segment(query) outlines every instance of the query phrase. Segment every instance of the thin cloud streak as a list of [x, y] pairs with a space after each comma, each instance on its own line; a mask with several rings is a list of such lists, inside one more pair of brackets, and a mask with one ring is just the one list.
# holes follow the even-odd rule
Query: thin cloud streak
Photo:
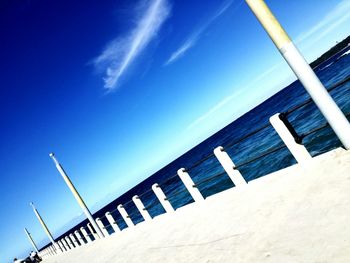
[[[350, 1], [346, 0], [343, 0], [323, 18], [316, 24], [310, 29], [306, 31], [297, 37], [295, 43], [304, 43], [312, 37], [311, 41], [307, 42], [307, 46], [311, 46], [337, 27], [343, 23], [350, 19]], [[188, 126], [187, 125], [186, 131], [190, 130], [196, 126], [212, 116], [219, 110], [234, 99], [243, 93], [242, 89], [225, 98], [214, 106], [207, 112], [201, 116], [193, 122]], [[282, 65], [282, 63], [278, 63], [262, 73], [246, 86], [250, 87], [254, 84], [271, 75], [276, 69]]]
[[227, 104], [235, 99], [236, 99], [247, 90], [247, 89], [255, 84], [273, 73], [277, 68], [281, 66], [281, 62], [269, 68], [258, 76], [250, 82], [243, 88], [239, 90], [234, 92], [234, 93], [222, 100], [214, 106], [207, 112], [198, 118], [193, 122], [189, 125], [187, 127], [185, 130], [188, 131], [190, 130], [199, 124], [203, 122]]
[[174, 62], [180, 58], [191, 48], [195, 45], [205, 30], [217, 19], [222, 15], [223, 15], [228, 8], [233, 4], [234, 0], [230, 0], [225, 2], [224, 3], [207, 22], [198, 29], [191, 34], [178, 49], [171, 54], [169, 58], [164, 64], [166, 66]]
[[112, 90], [117, 87], [121, 77], [123, 76], [131, 64], [146, 47], [154, 37], [156, 37], [163, 23], [170, 16], [170, 7], [167, 0], [152, 0], [150, 3], [142, 13], [144, 13], [137, 22], [135, 29], [130, 32], [126, 37], [114, 39], [97, 58], [94, 59], [93, 63], [97, 69], [105, 71], [104, 86], [107, 90]]
[[326, 35], [340, 25], [349, 19], [350, 19], [350, 1], [346, 0], [343, 0], [333, 9], [315, 25], [310, 29], [300, 35], [296, 39], [295, 43], [301, 43], [306, 41], [304, 40], [312, 39], [307, 44], [307, 46], [311, 46], [317, 42]]

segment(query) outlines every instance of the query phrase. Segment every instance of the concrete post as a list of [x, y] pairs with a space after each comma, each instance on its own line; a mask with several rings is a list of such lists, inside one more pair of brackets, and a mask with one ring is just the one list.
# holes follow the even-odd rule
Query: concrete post
[[52, 152], [51, 154], [50, 152], [50, 156], [53, 161], [54, 162], [57, 169], [63, 178], [70, 190], [88, 219], [96, 231], [99, 237], [102, 238], [104, 237], [103, 233], [94, 220], [91, 213], [80, 195], [73, 184], [61, 165], [57, 160]]
[[127, 225], [129, 227], [133, 227], [134, 225], [134, 224], [131, 219], [127, 212], [121, 203], [117, 208]]
[[155, 194], [160, 202], [167, 213], [170, 213], [175, 211], [168, 199], [166, 197], [164, 193], [160, 187], [157, 183], [156, 183], [152, 185], [152, 189]]
[[62, 242], [64, 246], [67, 251], [71, 249], [71, 248], [67, 242], [66, 242], [65, 238], [62, 238], [61, 241]]
[[105, 237], [109, 236], [109, 234], [106, 228], [103, 224], [102, 220], [99, 218], [98, 219], [97, 217], [96, 222], [102, 231]]
[[139, 197], [138, 195], [134, 195], [132, 199], [139, 211], [143, 217], [145, 221], [149, 221], [153, 219], [152, 218], [146, 209], [142, 201]]
[[91, 237], [89, 235], [84, 227], [81, 227], [80, 230], [85, 238], [87, 242], [87, 243], [91, 243], [92, 241]]
[[115, 233], [120, 232], [120, 229], [115, 220], [111, 214], [110, 212], [106, 212], [106, 214], [105, 215], [108, 221], [112, 227]]
[[55, 251], [57, 251], [54, 245], [51, 245], [50, 247], [54, 256], [56, 254], [58, 253]]
[[31, 235], [25, 227], [24, 230], [30, 242], [37, 253], [39, 253], [38, 249], [32, 237], [31, 236]]
[[214, 154], [219, 161], [228, 175], [235, 185], [237, 187], [243, 186], [247, 185], [247, 183], [240, 172], [238, 170], [234, 169], [235, 165], [231, 159], [222, 146], [218, 147], [214, 149]]
[[178, 170], [177, 173], [180, 178], [191, 195], [195, 202], [199, 202], [204, 201], [204, 198], [198, 189], [199, 188], [196, 188], [194, 183], [191, 178], [187, 172], [185, 168], [182, 168]]
[[61, 248], [63, 252], [68, 250], [66, 248], [60, 239], [57, 243], [58, 243]]
[[66, 246], [67, 246], [69, 250], [73, 249], [73, 247], [68, 240], [67, 237], [64, 237], [62, 240]]
[[296, 143], [295, 139], [290, 132], [283, 122], [280, 118], [280, 113], [278, 113], [270, 117], [270, 122], [276, 131], [287, 147], [297, 161], [299, 163], [303, 163], [312, 158], [308, 151], [307, 150], [304, 145]]
[[79, 247], [80, 245], [80, 244], [74, 234], [75, 233], [71, 233], [69, 236], [71, 240], [72, 240], [75, 247]]
[[57, 250], [63, 252], [55, 242], [51, 233], [43, 220], [41, 216], [35, 207], [32, 201], [30, 204], [31, 205], [36, 216], [44, 230], [49, 238], [51, 242]]
[[80, 244], [81, 245], [85, 245], [85, 242], [82, 236], [77, 229], [75, 232], [74, 232], [77, 239]]
[[263, 0], [245, 0], [270, 37], [292, 70], [299, 79], [334, 131], [346, 149], [350, 149], [350, 125], [345, 116], [339, 108], [307, 62], [294, 44], [266, 4]]
[[64, 245], [63, 247], [60, 241], [57, 241], [57, 243], [63, 253], [65, 250]]
[[95, 239], [96, 240], [100, 239], [99, 238], [99, 237], [95, 231], [94, 230], [91, 224], [89, 223], [88, 222], [87, 226], [91, 233]]
[[65, 239], [69, 245], [72, 249], [75, 248], [75, 247], [72, 241], [69, 236], [66, 236]]

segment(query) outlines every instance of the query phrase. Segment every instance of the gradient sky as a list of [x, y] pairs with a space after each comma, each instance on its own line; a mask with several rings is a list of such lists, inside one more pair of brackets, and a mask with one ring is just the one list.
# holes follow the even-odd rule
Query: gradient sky
[[[29, 206], [30, 200], [35, 203], [53, 234], [57, 236], [82, 218], [80, 209], [47, 154], [53, 150], [93, 212], [121, 194], [232, 121], [294, 80], [293, 75], [264, 31], [243, 0], [182, 1], [166, 0], [132, 1], [128, 0], [84, 1], [5, 0], [0, 3], [0, 169], [1, 173], [0, 262], [9, 261], [15, 256], [23, 256], [32, 249], [22, 229], [26, 226], [40, 246], [49, 242]], [[286, 1], [268, 0], [269, 5], [310, 63], [337, 42], [350, 35], [350, 0], [330, 0]]]

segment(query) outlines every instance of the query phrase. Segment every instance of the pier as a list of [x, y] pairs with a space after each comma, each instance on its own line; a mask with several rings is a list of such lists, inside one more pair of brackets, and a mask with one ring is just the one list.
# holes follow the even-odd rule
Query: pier
[[246, 187], [235, 187], [210, 197], [202, 202], [196, 202], [178, 209], [173, 213], [167, 213], [107, 237], [57, 255], [44, 258], [44, 263], [72, 262], [215, 262], [348, 262], [350, 255], [350, 228], [346, 227], [350, 216], [350, 152], [339, 148], [332, 151], [249, 182]]
[[[160, 182], [154, 182], [144, 193], [138, 193], [124, 203], [119, 203], [115, 209], [94, 217], [61, 165], [52, 152], [50, 155], [56, 167], [89, 221], [87, 225], [71, 230], [55, 241], [46, 225], [33, 205], [34, 211], [52, 243], [39, 253], [46, 262], [179, 262], [347, 262], [350, 257], [350, 230], [346, 228], [350, 214], [349, 196], [350, 188], [350, 135], [349, 112], [344, 112], [334, 101], [329, 92], [350, 81], [350, 75], [326, 89], [265, 3], [261, 0], [245, 0], [269, 35], [281, 54], [309, 94], [309, 98], [281, 112], [274, 111], [265, 124], [223, 145], [216, 145], [209, 154], [204, 154], [201, 159], [186, 167], [179, 168], [175, 174]], [[272, 128], [268, 135], [279, 137], [274, 143], [238, 161], [230, 150], [240, 143], [257, 134]], [[331, 129], [343, 146], [318, 155], [307, 149], [304, 139], [324, 129]], [[316, 125], [313, 118], [312, 128], [299, 133], [295, 128], [291, 114], [311, 104], [315, 104], [327, 122]], [[276, 170], [251, 177], [244, 177], [241, 172], [246, 166], [286, 149], [289, 153], [289, 159], [266, 164]], [[213, 195], [204, 195], [200, 185], [222, 176], [227, 176], [234, 187]], [[221, 168], [199, 179], [191, 175], [194, 168], [209, 160], [214, 157]], [[156, 196], [165, 213], [152, 218], [149, 206], [144, 204], [140, 197], [151, 192]], [[179, 206], [174, 205], [171, 199], [185, 192], [191, 196], [193, 202], [185, 202]], [[133, 203], [144, 221], [134, 223], [126, 205]], [[180, 180], [182, 189], [168, 191], [163, 187], [174, 178]], [[125, 230], [119, 227], [113, 214], [117, 209], [126, 225]], [[258, 147], [252, 142], [249, 146], [255, 151]], [[257, 165], [253, 170], [258, 171], [261, 166]]]

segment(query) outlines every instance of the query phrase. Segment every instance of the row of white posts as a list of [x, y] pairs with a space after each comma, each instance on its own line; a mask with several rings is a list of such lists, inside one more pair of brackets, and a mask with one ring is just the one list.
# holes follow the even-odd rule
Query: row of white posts
[[[64, 252], [90, 243], [94, 240], [100, 239], [100, 237], [95, 230], [91, 223], [87, 223], [90, 234], [89, 234], [85, 227], [81, 227], [79, 231], [77, 230], [63, 238], [40, 253], [43, 255], [54, 255], [60, 251]], [[290, 130], [289, 130], [279, 112], [270, 118], [270, 122], [277, 132], [298, 163], [304, 162], [312, 158], [311, 156], [304, 146], [304, 145], [297, 143]], [[236, 187], [241, 187], [248, 184], [229, 156], [226, 152], [223, 147], [220, 146], [214, 149], [214, 154]], [[195, 202], [201, 202], [205, 200], [201, 193], [195, 185], [185, 168], [181, 168], [176, 172]], [[175, 210], [159, 185], [156, 183], [152, 185], [152, 189], [166, 212], [167, 213], [173, 213]], [[132, 199], [132, 200], [145, 221], [150, 221], [152, 218], [137, 194]], [[134, 223], [121, 203], [117, 208], [123, 219], [129, 228], [133, 227]], [[117, 224], [111, 213], [107, 212], [105, 216], [115, 233], [121, 232]], [[102, 232], [104, 237], [108, 237], [110, 234], [100, 218], [96, 218], [95, 222]]]
[[[298, 50], [271, 11], [263, 0], [245, 0], [272, 40], [282, 55], [324, 116], [335, 133], [346, 149], [350, 149], [350, 124], [346, 118]], [[270, 122], [299, 164], [312, 158], [305, 147], [296, 141], [291, 132], [290, 125], [286, 126], [280, 114], [276, 114], [270, 118]], [[90, 223], [90, 232], [95, 233], [92, 229], [92, 227], [96, 230], [96, 238], [102, 238], [109, 235], [101, 220], [100, 219], [94, 220], [89, 210], [62, 167], [55, 158], [53, 154], [50, 154], [57, 168], [84, 212]], [[239, 187], [247, 183], [235, 166], [231, 159], [221, 146], [214, 150], [215, 155], [235, 185]], [[54, 253], [59, 250], [64, 251], [75, 247], [84, 244], [83, 239], [74, 233], [61, 240], [57, 244], [52, 240], [53, 245], [45, 250], [49, 254]], [[178, 174], [195, 201], [198, 202], [205, 200], [195, 185], [185, 169], [179, 169]], [[172, 213], [174, 209], [157, 183], [151, 187], [167, 213]], [[146, 221], [152, 219], [139, 198], [136, 196], [132, 199]], [[118, 209], [128, 226], [131, 227], [134, 225], [123, 206], [119, 204]], [[109, 212], [107, 218], [115, 231], [119, 231], [118, 226]], [[83, 227], [81, 230], [87, 242], [91, 241]], [[43, 222], [41, 222], [50, 239], [52, 238], [48, 230]]]

